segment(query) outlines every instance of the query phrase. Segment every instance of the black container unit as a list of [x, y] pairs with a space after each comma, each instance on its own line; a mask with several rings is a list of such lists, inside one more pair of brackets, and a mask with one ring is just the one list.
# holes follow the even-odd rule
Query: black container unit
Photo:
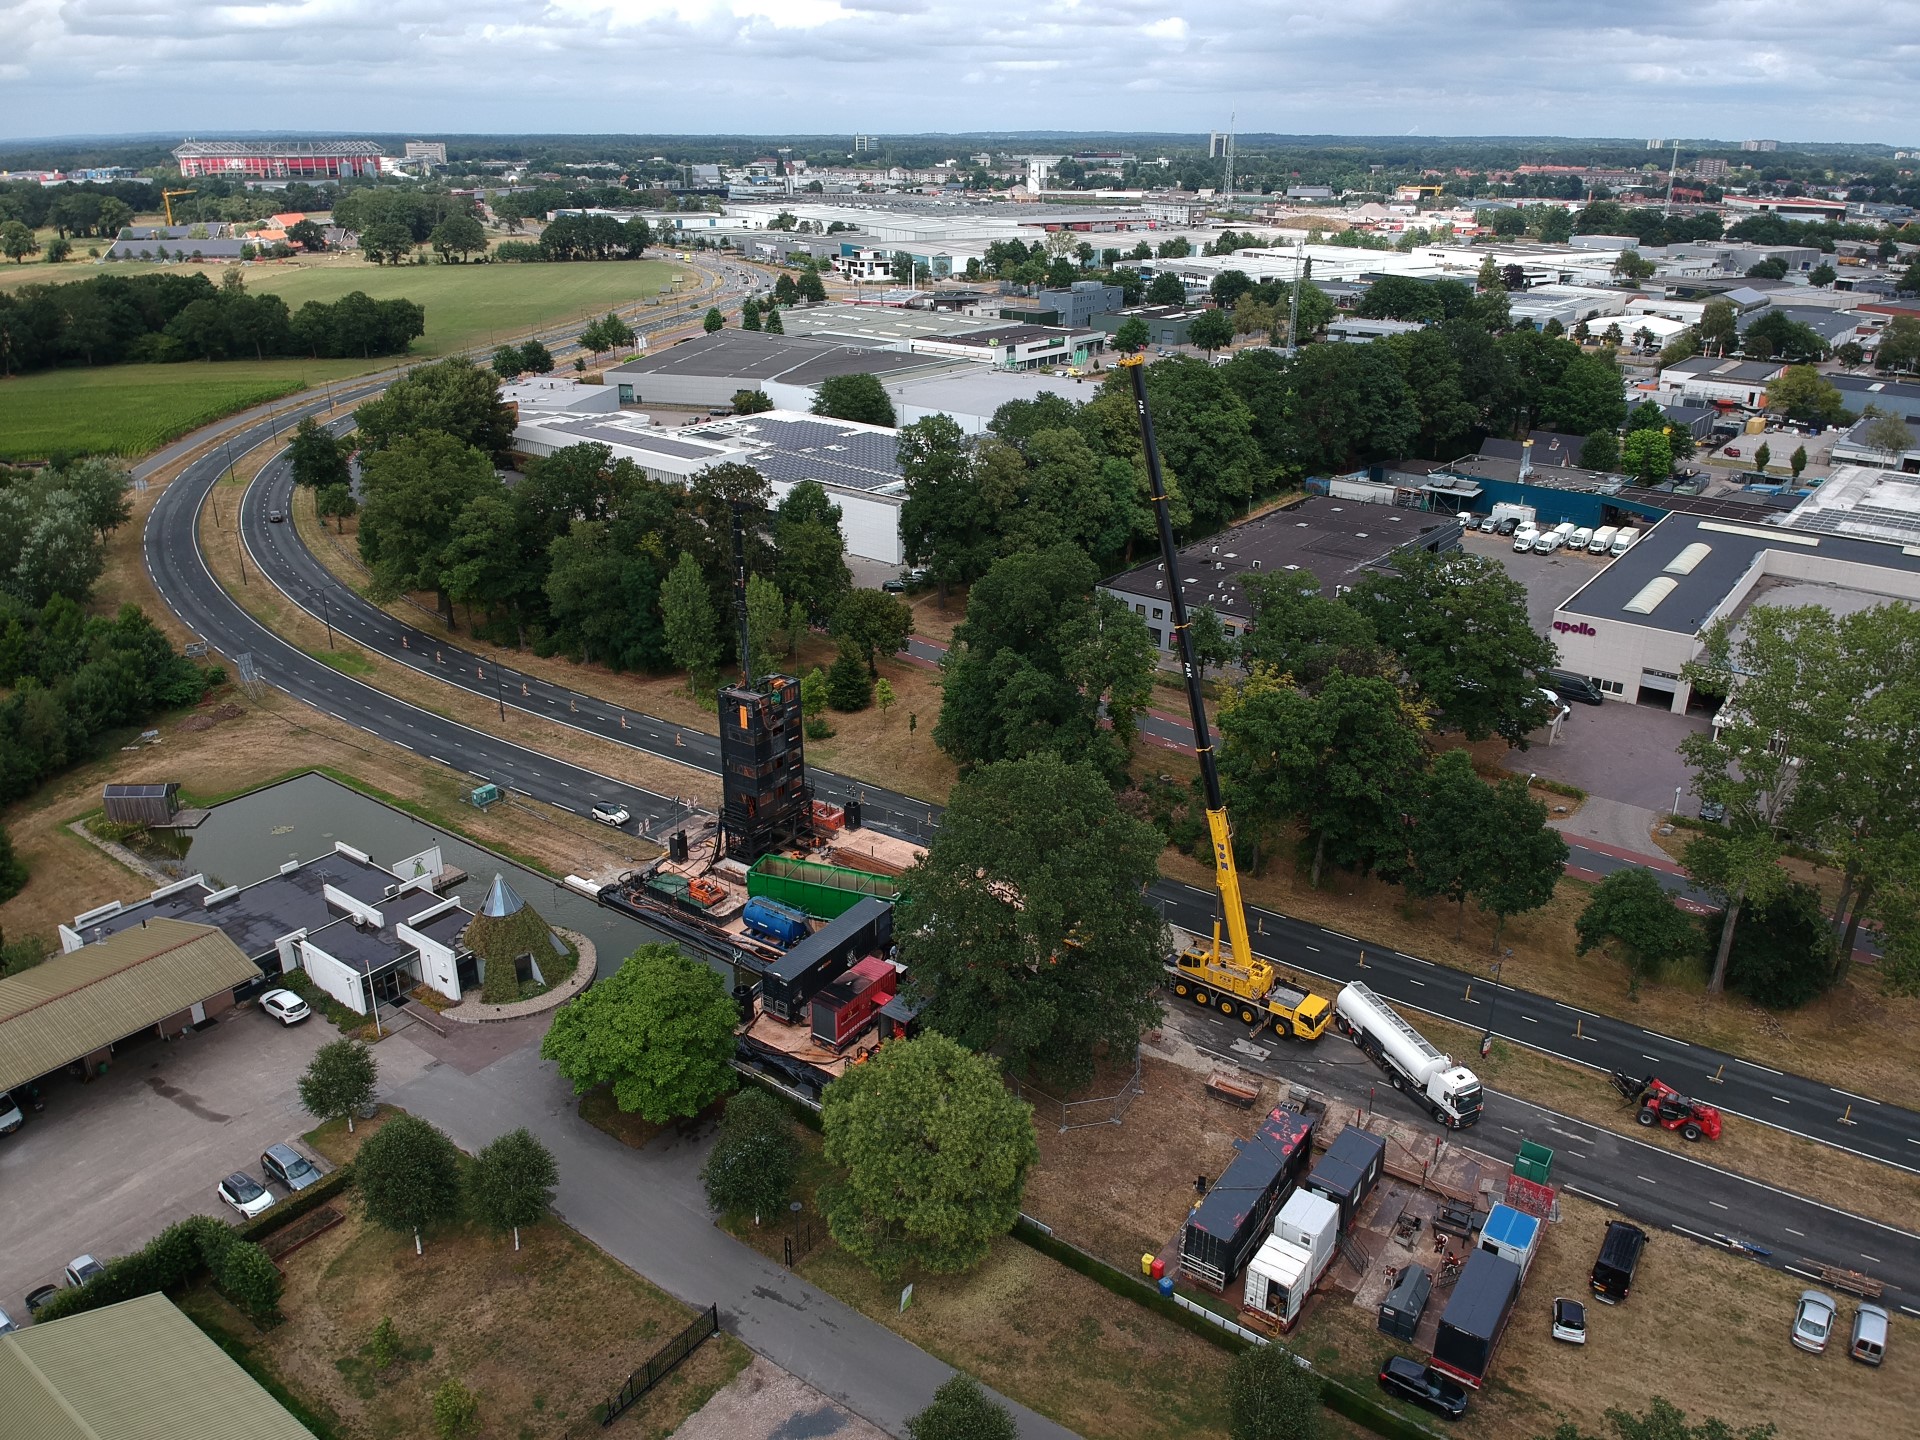
[[1476, 1250], [1470, 1254], [1439, 1322], [1431, 1366], [1475, 1389], [1480, 1388], [1489, 1369], [1494, 1352], [1517, 1297], [1522, 1278], [1520, 1266], [1490, 1251]]
[[1234, 1142], [1239, 1153], [1190, 1215], [1181, 1240], [1180, 1266], [1194, 1281], [1220, 1292], [1230, 1284], [1268, 1235], [1273, 1215], [1291, 1184], [1299, 1177], [1312, 1153], [1313, 1118], [1285, 1108], [1275, 1108], [1251, 1138]]
[[1308, 1176], [1304, 1187], [1334, 1202], [1340, 1208], [1340, 1228], [1343, 1234], [1350, 1229], [1358, 1211], [1377, 1183], [1384, 1169], [1385, 1140], [1352, 1125], [1340, 1132]]
[[765, 1013], [787, 1023], [809, 1024], [811, 1001], [822, 987], [838, 978], [854, 963], [870, 954], [886, 956], [891, 946], [893, 907], [888, 901], [867, 896], [761, 970], [761, 996]]
[[790, 676], [770, 675], [754, 688], [726, 687], [718, 692], [723, 800], [720, 819], [727, 855], [748, 865], [768, 852], [793, 844], [811, 829], [811, 790], [805, 776], [803, 718], [799, 682]]
[[1431, 1292], [1433, 1274], [1421, 1265], [1409, 1264], [1379, 1307], [1378, 1327], [1381, 1332], [1407, 1343], [1412, 1341]]

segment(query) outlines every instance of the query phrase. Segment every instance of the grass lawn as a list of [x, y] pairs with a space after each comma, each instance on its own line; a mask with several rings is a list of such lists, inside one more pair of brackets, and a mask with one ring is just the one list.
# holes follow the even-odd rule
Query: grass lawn
[[[524, 1229], [520, 1252], [507, 1239], [465, 1224], [430, 1234], [423, 1256], [415, 1257], [412, 1239], [374, 1227], [350, 1204], [346, 1221], [285, 1259], [284, 1322], [262, 1334], [206, 1285], [189, 1293], [183, 1306], [200, 1324], [245, 1347], [248, 1358], [346, 1435], [378, 1440], [434, 1434], [431, 1393], [451, 1376], [478, 1393], [480, 1433], [493, 1436], [590, 1436], [601, 1432], [594, 1410], [694, 1314], [555, 1220]], [[616, 1432], [636, 1436], [668, 1435], [746, 1365], [747, 1351], [725, 1334], [711, 1339], [619, 1422]], [[382, 1316], [392, 1317], [402, 1355], [383, 1371], [372, 1364], [368, 1340]]]

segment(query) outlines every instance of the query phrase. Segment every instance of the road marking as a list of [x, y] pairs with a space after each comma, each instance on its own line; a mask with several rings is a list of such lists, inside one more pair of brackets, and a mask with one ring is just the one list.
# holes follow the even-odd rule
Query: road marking
[[1770, 1098], [1784, 1105], [1790, 1105], [1791, 1102], [1782, 1097], [1775, 1095], [1770, 1095]]
[[1784, 1271], [1812, 1280], [1820, 1280], [1826, 1278], [1791, 1265], [1782, 1265]]
[[1784, 1227], [1787, 1233], [1794, 1235], [1800, 1238], [1806, 1238], [1804, 1232], [1788, 1227]]
[[450, 766], [450, 762], [440, 757], [429, 755], [427, 758], [441, 764]]
[[1407, 983], [1426, 988], [1426, 983], [1409, 977]]
[[1499, 1127], [1511, 1134], [1521, 1134], [1524, 1133], [1513, 1127], [1503, 1125]]
[[397, 741], [391, 742], [402, 748], [408, 749], [411, 753], [413, 747], [402, 742]]
[[1357, 944], [1361, 943], [1353, 937], [1346, 935], [1341, 932], [1335, 932], [1324, 928], [1322, 933]]
[[1668, 1043], [1692, 1049], [1692, 1043], [1649, 1030], [1643, 1032]]
[[1843, 1090], [1836, 1087], [1831, 1087], [1837, 1093], [1854, 1100], [1878, 1106], [1882, 1104], [1881, 1101]]
[[1638, 1175], [1635, 1177], [1643, 1182], [1651, 1185], [1659, 1183], [1656, 1181], [1643, 1175]]
[[1669, 1226], [1672, 1230], [1704, 1243], [1717, 1243], [1711, 1237], [1675, 1223]]
[[1659, 1063], [1659, 1057], [1657, 1057], [1641, 1052], [1643, 1058]]
[[1538, 1023], [1538, 1021], [1533, 1017], [1524, 1014], [1519, 1017], [1527, 1023]]
[[1586, 1010], [1557, 1001], [1555, 1002], [1561, 1008], [1598, 1019], [1604, 1019], [1608, 1018]]
[[1564, 1189], [1610, 1208], [1619, 1209], [1618, 1202], [1570, 1183], [1565, 1185]]
[[1874, 1264], [1880, 1264], [1884, 1263], [1880, 1258], [1871, 1255], [1864, 1252], [1860, 1252], [1860, 1257]]
[[1784, 1073], [1774, 1069], [1733, 1056], [1734, 1062], [1772, 1075], [1784, 1077]]
[[1920, 1310], [1906, 1305], [1902, 1304], [1897, 1308], [1910, 1315], [1920, 1317]]
[[1710, 1200], [1708, 1203], [1716, 1208], [1729, 1211], [1730, 1207], [1720, 1202]]
[[[1319, 947], [1309, 945], [1304, 947], [1315, 953], [1322, 953]], [[1915, 1143], [1920, 1143], [1919, 1141]]]

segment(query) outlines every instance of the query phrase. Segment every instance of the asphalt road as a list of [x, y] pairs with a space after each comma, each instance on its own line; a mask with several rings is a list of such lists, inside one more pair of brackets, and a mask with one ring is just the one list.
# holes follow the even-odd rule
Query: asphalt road
[[[1909, 1170], [1920, 1170], [1920, 1116], [1520, 991], [1479, 982], [1470, 996], [1466, 974], [1255, 908], [1256, 946], [1287, 969], [1341, 982], [1359, 978], [1397, 1003], [1490, 1029], [1505, 1038], [1600, 1069], [1652, 1070], [1736, 1113]], [[659, 834], [687, 810], [679, 802], [434, 715], [340, 674], [274, 635], [235, 604], [212, 578], [197, 547], [196, 517], [226, 461], [218, 454], [193, 463], [156, 503], [145, 534], [147, 563], [168, 605], [230, 659], [246, 651], [264, 681], [373, 735], [546, 802], [579, 810], [591, 799], [617, 798]], [[271, 466], [243, 504], [253, 562], [303, 606], [324, 614], [366, 648], [388, 654], [480, 695], [709, 772], [714, 765], [714, 740], [524, 676], [525, 693], [511, 697], [481, 659], [364, 604], [319, 572], [288, 526], [269, 526], [260, 490], [285, 481]], [[1894, 1278], [1907, 1296], [1920, 1295], [1920, 1239], [1715, 1170], [1704, 1148], [1696, 1173], [1757, 1192], [1739, 1203], [1754, 1235], [1801, 1235], [1805, 1255]], [[1625, 1179], [1655, 1173], [1622, 1159], [1617, 1138], [1594, 1136], [1583, 1158], [1596, 1157], [1593, 1193], [1624, 1204], [1640, 1184], [1660, 1223], [1696, 1224], [1707, 1219], [1684, 1184]], [[938, 808], [818, 771], [814, 782], [826, 797], [864, 797], [870, 822], [909, 838], [926, 840], [938, 823]], [[1216, 903], [1212, 893], [1163, 881], [1151, 890], [1171, 924], [1207, 929]], [[273, 426], [258, 423], [237, 430], [235, 454], [275, 440]], [[1593, 1134], [1577, 1121], [1535, 1110], [1571, 1135]], [[1634, 1145], [1630, 1156], [1665, 1154]]]

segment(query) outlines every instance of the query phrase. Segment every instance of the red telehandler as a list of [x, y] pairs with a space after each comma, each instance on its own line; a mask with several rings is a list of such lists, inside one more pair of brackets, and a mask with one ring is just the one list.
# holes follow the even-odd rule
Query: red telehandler
[[1613, 1072], [1612, 1081], [1623, 1097], [1638, 1106], [1636, 1118], [1639, 1124], [1650, 1127], [1656, 1125], [1678, 1132], [1688, 1141], [1720, 1138], [1722, 1128], [1721, 1113], [1714, 1107], [1689, 1098], [1654, 1076], [1635, 1078], [1623, 1072]]

